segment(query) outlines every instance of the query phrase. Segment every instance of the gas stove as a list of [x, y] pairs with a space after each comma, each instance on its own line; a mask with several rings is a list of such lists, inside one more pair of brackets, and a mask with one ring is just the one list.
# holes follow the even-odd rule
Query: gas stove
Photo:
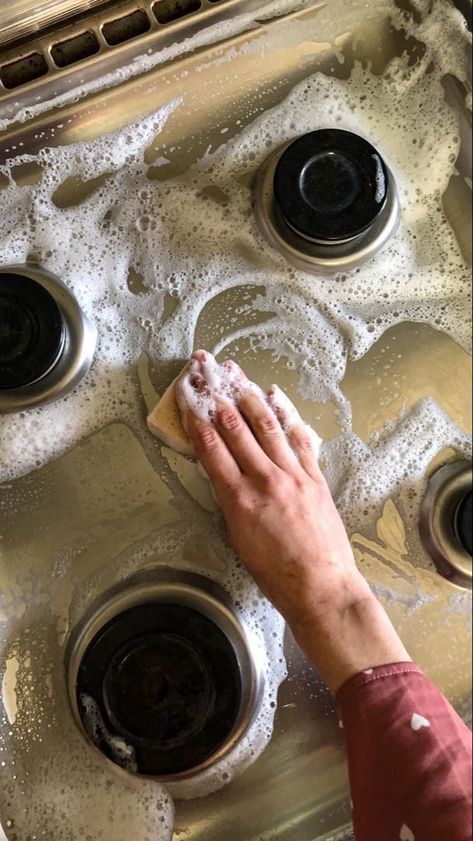
[[[1, 467], [0, 670], [2, 674], [0, 823], [8, 841], [39, 831], [73, 839], [79, 831], [116, 841], [173, 836], [174, 841], [326, 841], [350, 837], [351, 818], [344, 751], [333, 699], [294, 643], [277, 616], [264, 604], [229, 549], [212, 496], [193, 463], [159, 444], [146, 430], [146, 415], [194, 348], [207, 347], [221, 360], [232, 357], [263, 387], [278, 381], [323, 440], [321, 462], [348, 529], [357, 563], [384, 604], [410, 652], [466, 719], [470, 711], [471, 507], [471, 359], [467, 347], [467, 291], [471, 262], [471, 130], [465, 45], [469, 42], [462, 4], [283, 0], [268, 5], [252, 0], [118, 0], [114, 2], [44, 2], [27, 11], [15, 0], [0, 12], [0, 195], [5, 212], [0, 223], [0, 463]], [[225, 662], [229, 679], [223, 682], [214, 658]], [[168, 639], [182, 671], [173, 673]], [[188, 679], [196, 688], [191, 704], [184, 688]]]

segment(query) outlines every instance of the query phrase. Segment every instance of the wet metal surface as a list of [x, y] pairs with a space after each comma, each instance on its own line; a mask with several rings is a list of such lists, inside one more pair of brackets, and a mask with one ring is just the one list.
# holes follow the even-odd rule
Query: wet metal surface
[[[188, 463], [151, 441], [145, 430], [146, 402], [141, 396], [143, 423], [141, 438], [121, 423], [112, 424], [46, 466], [1, 488], [2, 550], [0, 585], [6, 597], [0, 605], [0, 620], [14, 617], [19, 626], [44, 625], [54, 580], [56, 627], [44, 635], [58, 696], [64, 698], [63, 645], [72, 624], [82, 616], [87, 603], [70, 603], [73, 592], [105, 592], [117, 578], [149, 564], [137, 550], [141, 545], [160, 547], [169, 529], [184, 529], [190, 518], [212, 510], [213, 503], [204, 482]], [[287, 632], [286, 647], [289, 676], [280, 689], [274, 735], [264, 754], [231, 785], [204, 799], [177, 804], [175, 841], [324, 841], [351, 825], [345, 758], [333, 700], [315, 672], [304, 659]], [[263, 110], [280, 101], [291, 87], [319, 66], [335, 61], [322, 31], [319, 43], [311, 44], [312, 61], [306, 61], [307, 42], [281, 43], [263, 64], [244, 50], [233, 65], [233, 84], [210, 95], [218, 68], [210, 62], [222, 55], [223, 48], [215, 45], [148, 72], [62, 108], [59, 116], [47, 110], [22, 124], [14, 124], [0, 136], [0, 160], [16, 146], [34, 153], [47, 143], [69, 144], [109, 132], [181, 94], [185, 77], [186, 101], [177, 116], [171, 115], [159, 140], [175, 150], [169, 153], [168, 177], [186, 170], [212, 144], [218, 146], [229, 109], [244, 125], [248, 118], [248, 95], [257, 93], [255, 109]], [[390, 499], [373, 533], [351, 535], [357, 562], [372, 585], [377, 589], [412, 656], [442, 688], [459, 711], [466, 715], [471, 687], [470, 634], [465, 619], [470, 597], [467, 590], [440, 576], [427, 557], [410, 557], [404, 522]], [[426, 325], [403, 323], [388, 330], [362, 359], [349, 362], [341, 388], [352, 405], [354, 430], [366, 441], [420, 398], [432, 395], [465, 431], [471, 429], [471, 358], [450, 338]], [[269, 352], [256, 355], [240, 341], [248, 375], [266, 387], [275, 380], [287, 390], [308, 422], [316, 423], [319, 434], [329, 441], [340, 431], [334, 406], [302, 400], [297, 394], [297, 374], [274, 362]], [[443, 202], [464, 254], [469, 254], [470, 222], [464, 177], [468, 175], [469, 123], [465, 117], [463, 150]], [[375, 69], [404, 49], [399, 33], [391, 34], [386, 20], [372, 16], [364, 20], [362, 48]], [[215, 345], [221, 313], [233, 311], [255, 291], [241, 287], [218, 297], [204, 309], [197, 326], [196, 346]], [[144, 358], [136, 386], [151, 403], [170, 381], [170, 370], [153, 369], [151, 378]], [[128, 45], [87, 60], [82, 75], [93, 78], [100, 61], [111, 69], [139, 48]], [[0, 114], [28, 104], [40, 89], [38, 81], [33, 91], [0, 94]], [[204, 544], [186, 550], [210, 569], [219, 563], [218, 553]], [[59, 200], [73, 205], [91, 186], [75, 182], [65, 188]], [[257, 28], [227, 40], [225, 46], [254, 43], [261, 31]], [[459, 110], [464, 106], [454, 80], [445, 80], [446, 94]], [[18, 176], [19, 185], [37, 177], [34, 166], [24, 165]], [[65, 81], [46, 77], [43, 94], [46, 98]], [[38, 683], [38, 702], [47, 710], [48, 696]], [[316, 17], [320, 3], [300, 12], [300, 16]], [[151, 144], [146, 161], [153, 166], [159, 150]], [[439, 454], [439, 463], [455, 459], [454, 451]], [[154, 31], [146, 36], [148, 45], [161, 44]], [[414, 611], [405, 608], [415, 598], [420, 606]], [[196, 65], [206, 65], [200, 73], [191, 73]], [[153, 176], [163, 177], [157, 165]], [[224, 355], [233, 355], [230, 343]]]

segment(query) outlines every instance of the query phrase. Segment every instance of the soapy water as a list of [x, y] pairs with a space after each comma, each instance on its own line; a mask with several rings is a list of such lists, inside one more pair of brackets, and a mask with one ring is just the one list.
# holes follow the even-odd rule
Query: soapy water
[[[389, 326], [407, 320], [422, 321], [450, 334], [462, 347], [469, 347], [468, 311], [470, 274], [442, 208], [442, 197], [451, 177], [459, 147], [457, 118], [445, 101], [442, 85], [443, 40], [440, 24], [451, 37], [451, 12], [438, 3], [420, 35], [426, 38], [426, 54], [411, 67], [408, 55], [393, 60], [381, 78], [356, 63], [348, 79], [340, 80], [317, 73], [295, 87], [285, 101], [266, 112], [213, 153], [206, 154], [187, 173], [167, 181], [150, 181], [143, 154], [172, 112], [186, 104], [178, 101], [116, 133], [91, 142], [41, 150], [37, 156], [23, 155], [14, 159], [14, 165], [34, 160], [44, 171], [39, 183], [18, 189], [12, 175], [13, 162], [0, 167], [9, 184], [1, 193], [4, 211], [0, 226], [3, 263], [23, 262], [30, 254], [65, 281], [100, 331], [95, 365], [79, 389], [57, 404], [0, 420], [1, 478], [7, 479], [28, 471], [119, 416], [140, 429], [142, 424], [137, 404], [134, 368], [142, 349], [161, 362], [190, 357], [197, 320], [205, 305], [220, 292], [239, 285], [263, 286], [266, 292], [255, 297], [252, 308], [271, 317], [258, 330], [251, 326], [238, 333], [254, 350], [269, 349], [299, 373], [301, 396], [321, 402], [331, 400], [338, 407], [344, 431], [350, 431], [350, 409], [339, 387], [348, 356], [355, 359], [363, 355]], [[248, 181], [270, 150], [291, 137], [319, 126], [333, 125], [366, 135], [380, 150], [395, 174], [402, 206], [402, 226], [387, 248], [366, 266], [335, 279], [315, 278], [293, 268], [263, 241], [255, 227]], [[73, 175], [86, 181], [107, 173], [108, 180], [79, 205], [59, 209], [54, 200], [57, 189]], [[457, 38], [449, 47], [452, 71], [464, 76], [466, 63]], [[131, 268], [142, 277], [145, 294], [134, 295], [126, 285]], [[227, 198], [225, 204], [209, 200], [206, 190], [211, 185]], [[177, 303], [173, 313], [163, 321], [164, 306], [170, 295]], [[221, 355], [231, 338], [225, 332], [218, 347], [208, 349]]]
[[[206, 304], [220, 293], [237, 286], [265, 287], [252, 299], [251, 308], [268, 316], [263, 325], [243, 327], [237, 334], [223, 330], [219, 344], [208, 349], [225, 359], [225, 347], [237, 338], [255, 353], [268, 350], [298, 373], [300, 396], [321, 402], [331, 401], [338, 407], [341, 435], [322, 445], [321, 458], [334, 496], [349, 529], [362, 530], [390, 495], [397, 494], [406, 520], [416, 520], [419, 494], [414, 505], [407, 490], [423, 486], [426, 465], [446, 445], [468, 455], [469, 440], [431, 399], [418, 403], [374, 440], [364, 444], [352, 431], [349, 405], [340, 388], [348, 358], [359, 359], [390, 326], [408, 320], [426, 323], [447, 333], [468, 350], [470, 335], [468, 323], [470, 274], [444, 212], [442, 197], [454, 172], [459, 148], [459, 122], [445, 100], [441, 77], [448, 71], [462, 80], [466, 77], [465, 30], [456, 11], [437, 1], [423, 23], [415, 26], [393, 4], [386, 4], [394, 23], [425, 43], [425, 53], [413, 64], [407, 54], [392, 60], [381, 77], [356, 62], [347, 80], [316, 73], [298, 84], [280, 104], [258, 116], [216, 151], [207, 153], [185, 173], [168, 180], [150, 180], [144, 151], [156, 142], [170, 115], [185, 107], [185, 99], [175, 101], [127, 127], [99, 139], [22, 155], [0, 167], [8, 182], [1, 194], [0, 245], [3, 264], [23, 263], [31, 255], [66, 283], [99, 330], [97, 357], [91, 370], [76, 391], [53, 405], [0, 418], [0, 478], [7, 482], [38, 467], [112, 421], [123, 420], [143, 439], [146, 434], [135, 369], [142, 350], [161, 363], [187, 359], [192, 352], [196, 323]], [[331, 278], [309, 276], [291, 266], [262, 239], [254, 224], [249, 181], [268, 153], [289, 138], [318, 127], [330, 126], [360, 133], [377, 146], [396, 177], [402, 209], [401, 227], [387, 248], [361, 269]], [[271, 636], [280, 655], [282, 624], [233, 559], [222, 581], [251, 621], [265, 654], [270, 688], [257, 723], [236, 755], [210, 779], [178, 796], [195, 796], [224, 784], [261, 752], [271, 734], [277, 688], [285, 673], [281, 657], [267, 658]], [[81, 827], [80, 808], [89, 802], [100, 826], [105, 769], [71, 729], [69, 755], [57, 743], [54, 756], [45, 749], [35, 773], [34, 798], [29, 806], [31, 825], [45, 826], [44, 805], [55, 790], [46, 823], [56, 828], [54, 838], [71, 838], [60, 819], [69, 801], [60, 784], [61, 776], [78, 789], [76, 825]], [[134, 814], [133, 823], [125, 824], [113, 838], [131, 838], [138, 824], [143, 838], [170, 838], [173, 804], [146, 781], [121, 782], [114, 800], [118, 814]], [[93, 179], [106, 174], [106, 181], [80, 204], [59, 208], [54, 197], [67, 178]], [[17, 188], [12, 167], [29, 161], [39, 165], [42, 175], [38, 183]], [[320, 18], [303, 21], [304, 39], [317, 41]], [[32, 773], [17, 744], [17, 730], [11, 731], [20, 773]], [[300, 21], [284, 21], [286, 39], [300, 37]], [[222, 85], [232, 71], [231, 54], [222, 64]], [[130, 271], [141, 278], [139, 295], [131, 291]], [[2, 801], [2, 819], [22, 788], [14, 784], [10, 806]], [[165, 306], [171, 295], [177, 305], [167, 318]], [[162, 144], [160, 170], [165, 173], [167, 148]], [[174, 535], [168, 547], [170, 559], [179, 539]], [[74, 772], [67, 770], [73, 756]]]

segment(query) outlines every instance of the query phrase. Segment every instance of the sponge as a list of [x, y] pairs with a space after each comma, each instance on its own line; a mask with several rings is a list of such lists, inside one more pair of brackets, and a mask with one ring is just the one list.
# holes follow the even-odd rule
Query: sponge
[[147, 418], [147, 426], [151, 432], [169, 447], [187, 456], [195, 456], [195, 451], [193, 443], [185, 431], [182, 423], [179, 409], [176, 398], [176, 385], [179, 380], [189, 369], [189, 363], [187, 363], [179, 375], [174, 379]]

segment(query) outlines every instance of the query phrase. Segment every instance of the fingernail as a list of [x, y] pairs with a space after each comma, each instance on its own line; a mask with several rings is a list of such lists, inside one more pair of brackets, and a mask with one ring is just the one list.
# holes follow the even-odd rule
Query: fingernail
[[202, 377], [201, 377], [197, 374], [194, 373], [189, 376], [189, 382], [192, 388], [199, 391], [199, 387], [202, 382]]

